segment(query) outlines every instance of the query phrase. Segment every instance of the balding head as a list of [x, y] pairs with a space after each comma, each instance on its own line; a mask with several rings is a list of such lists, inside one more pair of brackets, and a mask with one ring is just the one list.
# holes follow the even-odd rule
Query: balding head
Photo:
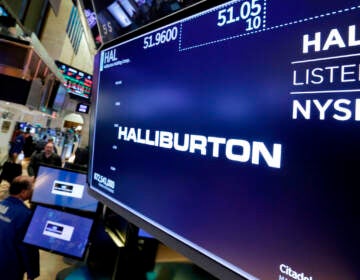
[[27, 176], [17, 176], [19, 177], [15, 177], [11, 184], [9, 188], [9, 194], [23, 200], [26, 200], [30, 198], [32, 193], [33, 185], [34, 181], [33, 177]]

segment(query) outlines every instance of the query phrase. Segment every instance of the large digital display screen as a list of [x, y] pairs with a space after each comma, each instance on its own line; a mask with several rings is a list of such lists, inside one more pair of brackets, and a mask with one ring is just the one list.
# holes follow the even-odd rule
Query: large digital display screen
[[55, 62], [63, 76], [64, 76], [65, 82], [64, 84], [67, 89], [68, 93], [75, 97], [79, 97], [84, 99], [89, 100], [91, 96], [92, 83], [92, 75], [91, 75], [73, 67], [58, 61]]
[[126, 0], [94, 0], [93, 2], [95, 10], [95, 14], [102, 40], [105, 43], [123, 36], [132, 32], [138, 29], [165, 17], [200, 2], [204, 2], [206, 0]]
[[52, 252], [82, 259], [86, 251], [89, 239], [89, 235], [93, 224], [93, 220], [88, 218], [41, 206], [37, 206], [24, 238], [24, 242]]
[[97, 19], [96, 14], [93, 7], [92, 0], [84, 0], [80, 1], [80, 3], [82, 5], [82, 9], [84, 14], [86, 18], [87, 23], [92, 35], [93, 39], [94, 39], [95, 47], [98, 48], [101, 46], [102, 42], [97, 23]]
[[34, 190], [31, 198], [31, 202], [38, 203], [46, 205], [72, 209], [89, 212], [96, 212], [98, 205], [98, 201], [92, 196], [88, 194], [87, 183], [87, 174], [70, 170], [47, 166], [40, 165], [37, 177], [36, 178], [34, 186]]
[[98, 55], [96, 78], [97, 83], [90, 176], [91, 193], [158, 239], [182, 253], [221, 279], [308, 280], [360, 280], [359, 245], [359, 204], [355, 192], [359, 183], [360, 151], [360, 101], [359, 97], [360, 87], [360, 11], [359, 0], [324, 1], [236, 0], [216, 6], [122, 43], [106, 47]]

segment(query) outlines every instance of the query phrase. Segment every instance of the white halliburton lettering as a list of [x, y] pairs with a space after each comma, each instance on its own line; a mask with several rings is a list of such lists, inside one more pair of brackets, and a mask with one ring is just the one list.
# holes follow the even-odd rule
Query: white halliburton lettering
[[256, 141], [250, 142], [243, 139], [228, 139], [220, 137], [216, 137], [199, 135], [185, 134], [181, 136], [180, 134], [166, 131], [153, 131], [146, 129], [145, 131], [140, 128], [135, 128], [122, 127], [118, 127], [118, 140], [131, 141], [135, 143], [144, 144], [169, 149], [173, 149], [181, 152], [198, 153], [205, 156], [210, 153], [212, 157], [220, 157], [220, 147], [222, 147], [224, 156], [229, 160], [240, 162], [250, 162], [255, 165], [260, 165], [260, 158], [262, 158], [269, 167], [277, 168], [281, 168], [281, 162], [282, 144], [272, 144], [272, 149], [267, 147], [265, 143]]

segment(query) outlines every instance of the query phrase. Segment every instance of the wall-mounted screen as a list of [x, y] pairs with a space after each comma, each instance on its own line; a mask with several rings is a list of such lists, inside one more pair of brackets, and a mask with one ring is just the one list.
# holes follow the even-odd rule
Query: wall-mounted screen
[[102, 39], [103, 42], [106, 43], [112, 40], [120, 37], [138, 29], [148, 24], [188, 7], [201, 2], [205, 0], [186, 0], [182, 1], [176, 0], [108, 0], [95, 0], [93, 2], [96, 13], [97, 21]]
[[73, 67], [58, 61], [54, 61], [63, 75], [65, 80], [65, 85], [69, 94], [74, 97], [79, 97], [84, 99], [89, 100], [91, 96], [92, 82], [92, 75], [91, 75]]
[[83, 103], [78, 103], [76, 107], [76, 112], [87, 114], [89, 111], [89, 104]]
[[40, 165], [37, 177], [35, 181], [33, 194], [31, 200], [31, 202], [71, 209], [89, 212], [96, 212], [98, 205], [98, 201], [93, 197], [88, 194], [87, 183], [87, 174], [84, 172], [79, 172], [72, 170]]
[[360, 156], [360, 98], [359, 68], [360, 62], [360, 6], [357, 0], [326, 1], [236, 0], [208, 9], [124, 42], [104, 48], [98, 55], [96, 77], [96, 104], [93, 108], [92, 155], [89, 181], [91, 193], [130, 221], [212, 273], [220, 279], [307, 280], [360, 280], [359, 245], [359, 205], [356, 193], [359, 180]]
[[41, 206], [37, 206], [24, 238], [24, 242], [38, 247], [45, 250], [72, 257], [82, 259], [85, 254], [89, 240], [89, 235], [93, 224], [93, 220], [88, 218]]
[[96, 14], [93, 7], [92, 0], [83, 0], [79, 3], [81, 3], [83, 12], [85, 17], [92, 36], [95, 44], [96, 48], [99, 48], [101, 46], [102, 42], [97, 23], [97, 19]]

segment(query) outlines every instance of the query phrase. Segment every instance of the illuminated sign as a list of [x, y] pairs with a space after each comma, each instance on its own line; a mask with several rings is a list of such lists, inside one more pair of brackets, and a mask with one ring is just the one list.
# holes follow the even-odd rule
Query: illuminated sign
[[67, 88], [68, 92], [73, 95], [81, 97], [86, 99], [90, 99], [92, 86], [92, 75], [89, 74], [81, 71], [58, 61], [55, 61], [60, 71], [63, 75], [65, 79], [66, 82], [64, 84]]

